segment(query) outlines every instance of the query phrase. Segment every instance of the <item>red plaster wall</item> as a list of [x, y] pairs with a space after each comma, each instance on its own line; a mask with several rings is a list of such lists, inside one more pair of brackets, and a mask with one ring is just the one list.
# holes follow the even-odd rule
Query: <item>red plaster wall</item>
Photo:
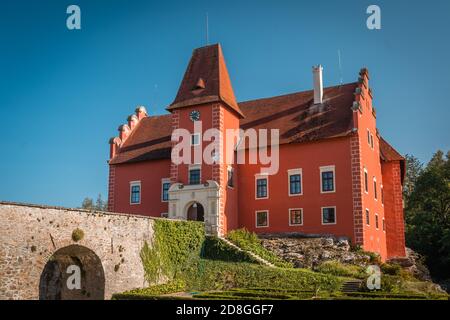
[[[350, 138], [336, 138], [319, 142], [280, 146], [280, 166], [278, 175], [269, 176], [269, 199], [256, 200], [255, 174], [260, 173], [259, 165], [239, 165], [239, 225], [257, 233], [288, 232], [298, 232], [314, 234], [333, 234], [337, 236], [345, 236], [353, 240], [352, 194], [350, 156]], [[335, 175], [336, 193], [321, 194], [320, 177], [320, 167], [335, 165]], [[297, 196], [289, 196], [288, 183], [288, 170], [302, 168], [303, 180], [303, 195]], [[333, 225], [322, 225], [321, 216], [321, 207], [336, 206], [337, 223]], [[289, 208], [303, 208], [303, 226], [289, 226]], [[258, 210], [269, 210], [269, 228], [256, 228], [256, 218], [254, 213]]]
[[[115, 165], [114, 196], [114, 202], [112, 210], [115, 212], [138, 214], [147, 216], [160, 217], [162, 213], [168, 213], [168, 202], [162, 202], [162, 179], [166, 178], [170, 178], [170, 159], [158, 160], [148, 162], [142, 162], [127, 164]], [[141, 181], [141, 203], [130, 205], [130, 181]]]
[[[382, 227], [383, 219], [386, 219], [384, 211], [384, 206], [381, 200], [381, 186], [384, 186], [381, 168], [379, 138], [377, 134], [376, 119], [376, 115], [372, 103], [372, 97], [369, 91], [368, 79], [368, 74], [361, 73], [362, 83], [360, 84], [361, 94], [356, 96], [355, 100], [359, 102], [361, 107], [360, 111], [355, 111], [354, 116], [354, 124], [357, 129], [360, 147], [361, 177], [362, 198], [361, 199], [363, 239], [363, 248], [368, 251], [379, 253], [383, 261], [387, 258], [386, 246], [386, 233]], [[368, 174], [368, 192], [365, 192], [364, 181], [364, 169], [366, 169]], [[373, 149], [369, 143], [367, 133], [368, 129], [373, 138]], [[374, 176], [377, 183], [377, 191], [378, 199], [375, 199], [374, 183], [373, 182]], [[366, 209], [369, 209], [369, 226], [366, 222]], [[377, 213], [379, 221], [379, 229], [376, 228], [375, 217]], [[387, 190], [384, 190], [385, 195]]]
[[387, 258], [406, 257], [405, 246], [404, 222], [401, 177], [400, 161], [393, 161], [391, 162], [383, 162], [382, 167], [384, 186], [384, 201], [386, 220], [386, 232]]

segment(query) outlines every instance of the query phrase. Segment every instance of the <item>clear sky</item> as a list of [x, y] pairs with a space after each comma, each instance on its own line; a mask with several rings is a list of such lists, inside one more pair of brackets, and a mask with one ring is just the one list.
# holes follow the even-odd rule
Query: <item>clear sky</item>
[[[450, 0], [410, 1], [321, 0], [311, 1], [203, 1], [71, 0], [1, 1], [0, 5], [0, 104], [1, 134], [0, 161], [0, 200], [16, 201], [78, 207], [85, 196], [107, 195], [109, 138], [118, 134], [117, 129], [134, 110], [137, 105], [145, 105], [151, 115], [165, 113], [165, 108], [173, 100], [193, 49], [205, 45], [205, 14], [209, 14], [209, 43], [221, 42], [235, 92], [239, 101], [311, 89], [312, 85], [311, 65], [322, 63], [324, 67], [324, 81], [326, 86], [339, 84], [338, 48], [341, 52], [343, 82], [355, 82], [362, 66], [369, 67], [379, 130], [402, 154], [411, 153], [426, 162], [437, 149], [449, 150], [450, 82]], [[371, 3], [381, 6], [382, 30], [369, 31], [366, 26], [366, 9]], [[72, 3], [81, 7], [81, 30], [69, 31], [66, 27], [66, 9]]]

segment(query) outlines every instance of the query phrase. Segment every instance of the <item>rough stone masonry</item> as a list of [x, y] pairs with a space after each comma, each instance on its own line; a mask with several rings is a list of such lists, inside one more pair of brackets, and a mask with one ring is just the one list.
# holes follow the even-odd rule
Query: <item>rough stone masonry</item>
[[[61, 280], [55, 282], [53, 274], [58, 266], [52, 268], [51, 263], [66, 251], [66, 261], [73, 261], [78, 264], [98, 262], [98, 266], [81, 266], [85, 276], [86, 270], [96, 270], [95, 276], [104, 280], [86, 284], [81, 292], [84, 298], [110, 298], [113, 293], [147, 286], [139, 253], [145, 241], [151, 245], [153, 234], [153, 218], [129, 215], [52, 207], [38, 206], [0, 202], [0, 299], [38, 299], [44, 293], [40, 292], [53, 284], [61, 285]], [[72, 235], [77, 229], [82, 231], [81, 238]], [[59, 290], [59, 298], [65, 298], [64, 293]], [[43, 274], [44, 269], [51, 270], [49, 274]], [[92, 291], [97, 296], [91, 296]], [[104, 296], [98, 296], [99, 292]]]

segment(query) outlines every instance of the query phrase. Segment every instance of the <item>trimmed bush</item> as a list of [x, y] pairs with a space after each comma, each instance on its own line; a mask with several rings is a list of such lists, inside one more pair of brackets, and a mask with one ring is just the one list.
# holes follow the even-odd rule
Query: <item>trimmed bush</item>
[[84, 238], [84, 234], [83, 230], [82, 230], [78, 228], [74, 230], [73, 231], [71, 236], [73, 241], [76, 242], [80, 241]]
[[254, 253], [275, 265], [279, 267], [290, 268], [294, 267], [292, 263], [287, 262], [280, 258], [272, 252], [268, 250], [262, 245], [261, 241], [255, 233], [247, 231], [246, 229], [238, 229], [230, 232], [227, 236], [228, 239], [239, 247], [244, 250], [249, 251]]

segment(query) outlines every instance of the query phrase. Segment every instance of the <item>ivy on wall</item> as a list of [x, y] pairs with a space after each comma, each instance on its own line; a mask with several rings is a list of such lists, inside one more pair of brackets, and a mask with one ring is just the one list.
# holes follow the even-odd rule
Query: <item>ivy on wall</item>
[[152, 245], [145, 243], [141, 251], [141, 256], [147, 281], [151, 284], [155, 284], [166, 279], [174, 279], [186, 268], [191, 264], [196, 262], [200, 257], [203, 243], [205, 239], [204, 226], [202, 223], [190, 221], [179, 221], [155, 220], [153, 225], [154, 231], [154, 237]]

